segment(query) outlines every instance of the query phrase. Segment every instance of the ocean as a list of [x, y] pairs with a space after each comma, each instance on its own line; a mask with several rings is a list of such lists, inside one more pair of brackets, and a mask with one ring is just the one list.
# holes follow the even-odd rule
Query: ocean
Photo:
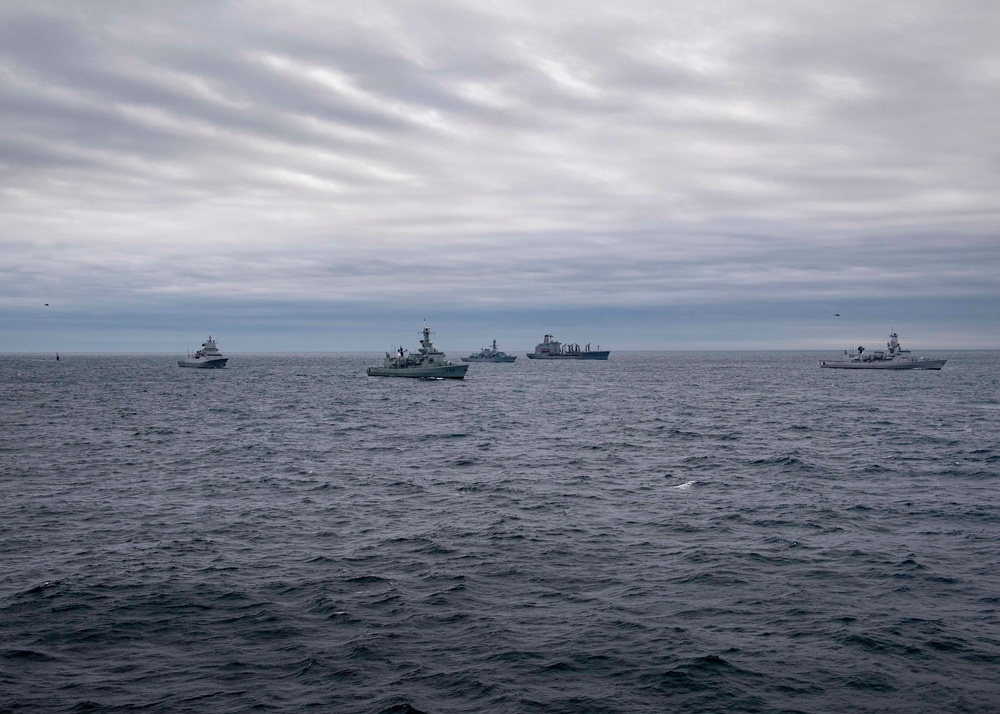
[[941, 372], [821, 370], [814, 352], [613, 352], [608, 362], [473, 364], [464, 382], [368, 378], [364, 369], [381, 355], [232, 355], [227, 370], [179, 369], [172, 355], [0, 355], [0, 711], [19, 712], [554, 712], [1000, 712], [1000, 352], [955, 352]]

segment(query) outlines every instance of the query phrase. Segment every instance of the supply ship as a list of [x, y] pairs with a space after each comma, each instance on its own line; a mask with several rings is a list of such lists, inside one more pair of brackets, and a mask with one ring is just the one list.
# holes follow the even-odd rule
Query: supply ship
[[608, 360], [610, 350], [600, 350], [599, 344], [597, 350], [591, 350], [589, 343], [582, 348], [578, 344], [572, 343], [563, 344], [555, 340], [552, 335], [545, 335], [543, 341], [537, 345], [534, 352], [525, 354], [530, 359], [588, 360]]

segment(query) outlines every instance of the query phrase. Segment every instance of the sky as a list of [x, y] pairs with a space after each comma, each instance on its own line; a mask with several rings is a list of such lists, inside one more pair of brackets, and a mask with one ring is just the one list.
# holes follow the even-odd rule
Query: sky
[[894, 328], [906, 347], [932, 349], [1000, 348], [1000, 4], [989, 0], [945, 1], [545, 1], [193, 1], [0, 0], [0, 352], [183, 352], [213, 334], [224, 352], [377, 351], [416, 343], [425, 319], [442, 349], [474, 349], [497, 339], [501, 348], [530, 349], [544, 336], [614, 349], [832, 349], [883, 341]]

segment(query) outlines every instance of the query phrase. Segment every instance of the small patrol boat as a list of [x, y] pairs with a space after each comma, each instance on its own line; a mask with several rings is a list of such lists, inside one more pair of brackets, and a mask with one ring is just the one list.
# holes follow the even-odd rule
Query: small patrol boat
[[866, 353], [864, 347], [858, 346], [856, 355], [844, 350], [844, 355], [840, 360], [820, 361], [820, 368], [855, 369], [890, 369], [894, 370], [913, 369], [936, 370], [942, 369], [947, 360], [941, 359], [934, 359], [910, 356], [910, 351], [902, 348], [899, 342], [897, 333], [892, 331], [886, 350], [876, 350]]
[[498, 350], [496, 341], [494, 338], [491, 348], [482, 348], [480, 352], [460, 359], [464, 362], [512, 363], [516, 360], [516, 356], [512, 356], [502, 351]]
[[219, 350], [216, 341], [210, 336], [193, 355], [189, 355], [185, 358], [178, 361], [179, 367], [202, 368], [221, 368], [226, 366], [228, 358], [223, 356]]
[[577, 344], [563, 344], [555, 340], [552, 335], [545, 335], [542, 342], [537, 345], [534, 352], [525, 354], [530, 359], [552, 359], [575, 360], [608, 360], [610, 350], [601, 351], [599, 345], [597, 350], [591, 350], [589, 342], [583, 349]]
[[425, 324], [422, 333], [421, 345], [417, 353], [409, 353], [400, 347], [394, 355], [386, 351], [382, 366], [371, 366], [367, 368], [367, 376], [401, 377], [435, 379], [463, 379], [469, 366], [448, 361], [445, 354], [437, 350], [431, 343], [429, 327]]

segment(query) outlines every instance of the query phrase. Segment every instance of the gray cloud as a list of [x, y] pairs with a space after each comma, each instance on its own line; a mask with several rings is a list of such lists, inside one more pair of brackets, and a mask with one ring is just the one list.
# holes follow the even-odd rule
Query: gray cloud
[[1000, 94], [999, 12], [986, 2], [952, 7], [933, 2], [848, 3], [714, 2], [691, 7], [653, 2], [599, 3], [302, 3], [283, 4], [42, 2], [0, 4], [0, 202], [5, 224], [0, 239], [0, 310], [15, 311], [51, 296], [96, 310], [122, 299], [151, 307], [191, 293], [237, 300], [320, 301], [333, 306], [415, 304], [441, 310], [460, 302], [469, 309], [649, 308], [786, 300], [934, 297], [1000, 301], [998, 221]]

